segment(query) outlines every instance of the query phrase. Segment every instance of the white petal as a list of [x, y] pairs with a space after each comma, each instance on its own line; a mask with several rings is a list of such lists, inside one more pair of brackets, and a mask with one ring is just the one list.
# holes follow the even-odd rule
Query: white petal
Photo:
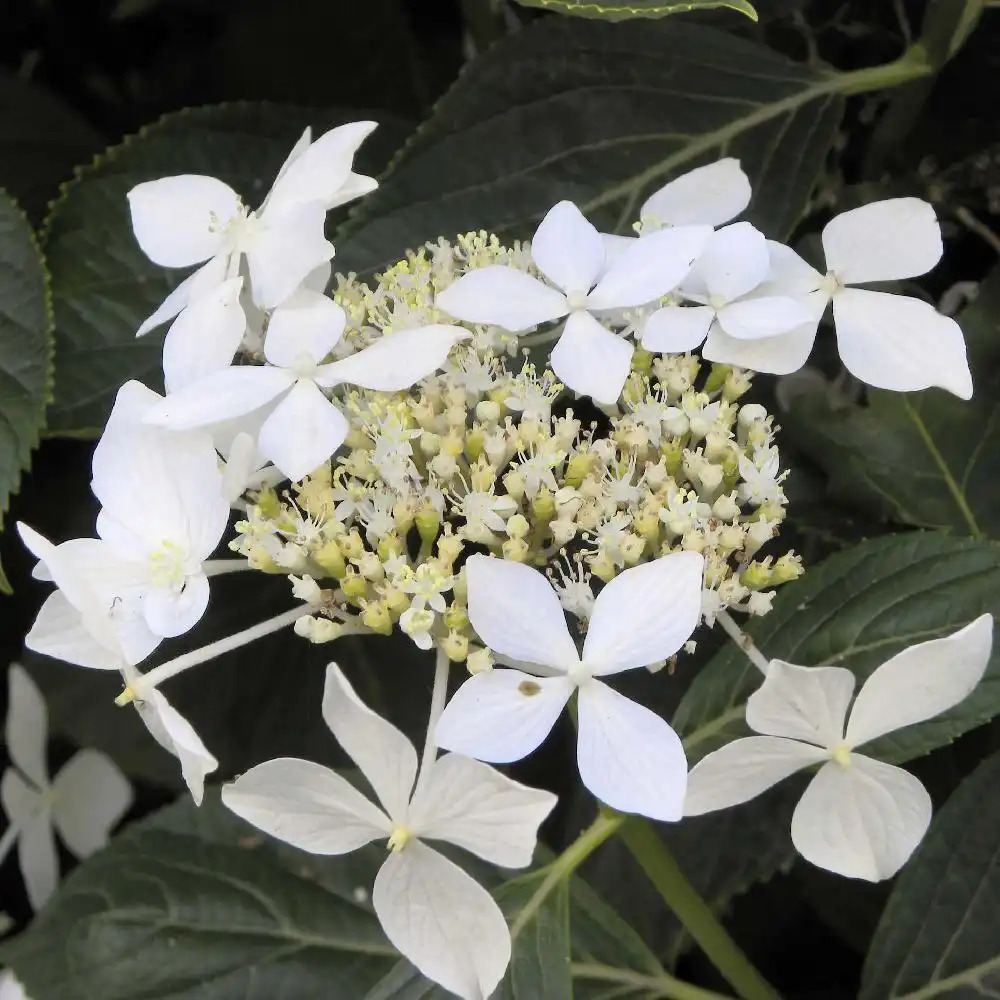
[[254, 481], [256, 474], [266, 462], [258, 450], [255, 436], [241, 430], [224, 449], [217, 443], [220, 453], [227, 455], [223, 472], [223, 494], [228, 503], [234, 504]]
[[753, 340], [738, 340], [729, 336], [716, 323], [710, 330], [702, 352], [705, 360], [742, 367], [753, 371], [777, 375], [785, 375], [797, 371], [805, 364], [814, 344], [818, 323], [811, 320], [784, 334]]
[[458, 326], [435, 324], [385, 335], [370, 346], [344, 359], [321, 367], [317, 375], [317, 383], [329, 387], [343, 382], [380, 391], [393, 392], [408, 388], [444, 364], [452, 347], [470, 336], [469, 332]]
[[849, 284], [910, 278], [922, 275], [934, 267], [941, 258], [943, 250], [939, 225], [932, 206], [921, 199], [908, 197], [879, 201], [842, 213], [830, 221], [823, 230], [822, 239], [828, 270], [836, 274], [841, 282]]
[[720, 309], [717, 316], [719, 325], [724, 333], [735, 339], [744, 340], [762, 339], [779, 335], [813, 322], [811, 310], [803, 303], [791, 298], [766, 296], [762, 297], [753, 297], [732, 303]]
[[[120, 670], [123, 651], [119, 648], [110, 648], [98, 641], [84, 625], [80, 612], [70, 603], [62, 592], [57, 590], [46, 599], [25, 639], [25, 646], [32, 651], [80, 666], [98, 669]], [[142, 655], [137, 655], [142, 650], [134, 650], [135, 662], [140, 662], [160, 643], [160, 637], [155, 636], [145, 628], [148, 638], [148, 647]]]
[[704, 558], [698, 553], [681, 551], [626, 570], [604, 586], [594, 603], [582, 656], [583, 662], [592, 674], [600, 676], [649, 665], [673, 655], [688, 639], [700, 621], [704, 566]]
[[951, 635], [913, 645], [892, 657], [873, 672], [860, 690], [851, 711], [846, 738], [853, 747], [898, 729], [924, 721], [938, 715], [964, 700], [979, 683], [988, 664], [992, 648], [993, 620], [991, 615], [985, 614]]
[[426, 845], [413, 840], [402, 851], [391, 853], [376, 876], [371, 902], [388, 939], [421, 973], [465, 1000], [484, 1000], [491, 995], [503, 976], [510, 959], [511, 947], [509, 931], [500, 909], [486, 890], [455, 865]]
[[564, 384], [578, 394], [591, 396], [596, 402], [609, 405], [617, 402], [630, 370], [633, 351], [632, 344], [606, 328], [588, 313], [577, 311], [569, 315], [562, 335], [550, 354], [550, 366]]
[[46, 752], [48, 730], [46, 705], [40, 691], [26, 670], [17, 663], [11, 663], [8, 672], [8, 701], [6, 727], [7, 753], [12, 763], [39, 788], [46, 788], [49, 783]]
[[318, 365], [340, 340], [346, 323], [346, 316], [342, 308], [325, 295], [300, 288], [273, 312], [269, 320], [264, 349], [267, 360], [275, 366], [289, 368], [295, 367], [303, 355]]
[[358, 697], [347, 679], [334, 662], [327, 667], [322, 707], [323, 717], [334, 736], [361, 771], [372, 787], [389, 816], [396, 820], [405, 815], [417, 770], [417, 758], [415, 750], [408, 738], [389, 722], [367, 707]]
[[911, 391], [938, 385], [964, 399], [970, 398], [973, 390], [963, 334], [955, 320], [940, 314], [931, 305], [915, 298], [865, 290], [847, 288], [834, 296], [834, 314], [839, 351], [844, 364], [857, 378], [875, 387], [899, 391]]
[[53, 822], [60, 835], [72, 852], [79, 858], [86, 858], [108, 843], [110, 833], [131, 805], [133, 798], [131, 785], [116, 765], [104, 754], [94, 749], [84, 749], [75, 754], [56, 776], [54, 783]]
[[218, 762], [208, 751], [189, 722], [175, 710], [159, 690], [152, 690], [135, 701], [135, 705], [142, 720], [156, 741], [180, 761], [183, 777], [196, 804], [200, 805], [203, 797], [205, 776], [218, 767]]
[[608, 270], [587, 299], [588, 308], [597, 310], [636, 307], [655, 300], [678, 286], [704, 251], [712, 235], [712, 229], [707, 226], [686, 226], [649, 233], [632, 242], [616, 256]]
[[752, 799], [799, 770], [829, 759], [829, 755], [822, 749], [793, 740], [769, 736], [757, 736], [736, 740], [705, 756], [692, 769], [688, 777], [688, 786], [684, 806], [684, 816], [694, 816], [735, 806]]
[[538, 227], [531, 241], [531, 254], [533, 262], [546, 277], [565, 292], [587, 293], [594, 286], [605, 265], [604, 243], [601, 235], [572, 202], [562, 200], [550, 209]]
[[656, 353], [681, 353], [695, 350], [705, 339], [715, 315], [715, 310], [706, 306], [687, 307], [683, 306], [666, 306], [655, 311], [647, 320], [642, 333], [641, 342], [644, 349]]
[[494, 324], [514, 332], [531, 328], [566, 315], [569, 310], [565, 295], [528, 274], [513, 267], [504, 265], [493, 265], [469, 271], [458, 280], [436, 296], [435, 304], [438, 308], [456, 319], [473, 323]]
[[610, 269], [614, 263], [624, 251], [637, 242], [637, 237], [605, 233], [601, 233], [602, 241], [604, 245], [605, 255], [605, 264], [607, 269]]
[[[816, 294], [823, 283], [823, 276], [794, 251], [785, 245], [768, 239], [769, 269], [765, 280], [755, 290], [755, 296], [788, 296], [794, 298], [807, 298]], [[817, 321], [823, 313], [828, 296], [819, 291], [815, 307], [815, 313]]]
[[388, 834], [391, 825], [385, 815], [339, 774], [314, 762], [292, 758], [279, 758], [255, 766], [222, 788], [222, 801], [226, 807], [264, 832], [309, 853], [321, 855], [338, 855], [348, 853]]
[[267, 403], [294, 383], [295, 375], [283, 369], [265, 366], [238, 366], [212, 374], [167, 397], [162, 404], [150, 411], [146, 418], [148, 422], [180, 430], [206, 426], [248, 413]]
[[142, 336], [176, 316], [192, 302], [209, 293], [225, 280], [229, 261], [229, 254], [222, 253], [216, 255], [182, 281], [163, 301], [160, 305], [140, 326], [136, 333], [137, 338]]
[[30, 904], [34, 910], [40, 909], [53, 893], [58, 882], [58, 862], [49, 809], [35, 790], [29, 787], [13, 768], [8, 768], [0, 779], [0, 800], [11, 824], [19, 828], [18, 843], [19, 864]]
[[806, 742], [827, 748], [833, 748], [842, 742], [847, 711], [854, 690], [855, 680], [852, 671], [838, 667], [804, 667], [773, 659], [762, 685], [748, 698], [746, 716], [747, 724], [757, 732]]
[[699, 288], [704, 288], [708, 296], [729, 302], [750, 292], [764, 280], [769, 270], [770, 259], [765, 236], [746, 221], [724, 227], [713, 234], [692, 272], [692, 283]]
[[468, 611], [471, 624], [484, 644], [496, 652], [515, 660], [552, 666], [564, 670], [579, 662], [579, 656], [569, 631], [561, 604], [548, 579], [539, 571], [521, 563], [475, 554], [468, 559], [465, 566], [468, 594]]
[[0, 1000], [30, 1000], [25, 991], [23, 986], [15, 976], [11, 970], [7, 969], [0, 972]]
[[652, 195], [642, 206], [640, 217], [644, 223], [670, 225], [704, 224], [718, 226], [730, 220], [744, 210], [749, 203], [752, 191], [748, 179], [736, 158], [725, 158], [688, 172], [669, 182]]
[[[354, 157], [360, 144], [377, 126], [377, 122], [361, 121], [346, 124], [327, 131], [310, 145], [297, 146], [300, 155], [289, 157], [278, 176], [261, 213], [269, 218], [294, 206], [310, 201], [320, 201], [327, 210], [344, 203], [343, 189], [349, 178]], [[355, 184], [351, 193], [354, 197], [363, 192], [363, 188]], [[359, 178], [371, 183], [370, 191], [378, 184], [370, 178]]]
[[492, 863], [505, 867], [524, 867], [530, 865], [536, 844], [538, 827], [556, 804], [557, 796], [515, 782], [488, 765], [452, 752], [434, 762], [427, 780], [415, 794], [409, 810], [409, 824], [417, 837], [443, 840], [463, 848]]
[[334, 247], [324, 236], [326, 210], [320, 201], [312, 201], [289, 209], [272, 221], [269, 212], [267, 225], [257, 234], [245, 251], [250, 278], [253, 301], [263, 309], [271, 309], [281, 304], [303, 281], [307, 275], [334, 255]]
[[601, 802], [622, 812], [637, 813], [660, 821], [675, 821], [682, 817], [687, 777], [687, 765], [681, 741], [666, 721], [644, 707], [616, 692], [601, 681], [591, 680], [580, 686], [578, 698], [578, 765], [583, 783]]
[[128, 192], [128, 197], [133, 231], [142, 250], [154, 263], [167, 267], [185, 267], [209, 259], [221, 250], [226, 238], [223, 231], [226, 225], [240, 210], [239, 196], [229, 186], [214, 178], [201, 175], [189, 174], [169, 177], [139, 184]]
[[199, 622], [207, 609], [210, 593], [210, 585], [207, 577], [202, 573], [188, 576], [181, 591], [174, 591], [164, 587], [157, 587], [150, 590], [143, 603], [143, 614], [150, 629], [154, 634], [168, 638], [183, 635]]
[[516, 670], [498, 668], [470, 677], [458, 690], [447, 705], [437, 725], [436, 740], [439, 747], [480, 760], [496, 763], [506, 763], [518, 760], [533, 752], [545, 739], [574, 690], [574, 683], [566, 677], [537, 678]]
[[163, 367], [167, 392], [175, 392], [204, 376], [228, 367], [241, 343], [246, 329], [246, 318], [239, 301], [243, 278], [236, 278], [225, 282], [216, 289], [192, 302], [171, 325], [164, 340]]
[[258, 439], [259, 450], [291, 481], [300, 481], [329, 459], [342, 443], [348, 432], [348, 423], [343, 414], [310, 379], [301, 379], [280, 402], [261, 427]]
[[844, 876], [872, 881], [888, 879], [898, 871], [917, 847], [931, 821], [932, 803], [924, 787], [916, 778], [899, 768], [854, 753], [847, 768], [831, 762], [823, 766], [808, 786], [793, 815], [791, 830], [793, 843], [803, 857], [817, 866]]

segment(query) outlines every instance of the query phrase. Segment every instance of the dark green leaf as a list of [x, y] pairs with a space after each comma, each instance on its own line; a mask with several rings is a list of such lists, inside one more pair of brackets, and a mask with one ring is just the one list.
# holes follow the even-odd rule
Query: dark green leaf
[[635, 218], [644, 197], [675, 175], [724, 155], [739, 156], [756, 192], [748, 217], [775, 239], [787, 233], [801, 215], [840, 122], [839, 77], [813, 73], [751, 42], [677, 20], [609, 25], [584, 20], [555, 18], [540, 22], [500, 42], [472, 63], [397, 158], [381, 189], [355, 207], [342, 234], [340, 266], [364, 272], [395, 260], [409, 247], [455, 233], [484, 228], [508, 235], [524, 236], [551, 205], [564, 197], [575, 201], [604, 230], [626, 231]]
[[[917, 532], [880, 537], [831, 556], [780, 591], [771, 613], [748, 629], [765, 655], [804, 665], [839, 665], [851, 669], [861, 682], [880, 664], [908, 645], [951, 633], [986, 611], [1000, 615], [1000, 544]], [[680, 704], [674, 720], [692, 762], [725, 743], [748, 732], [744, 720], [746, 699], [760, 684], [760, 675], [735, 645], [729, 644], [699, 672]], [[926, 753], [1000, 714], [1000, 646], [994, 652], [983, 681], [967, 699], [939, 717], [881, 738], [869, 748], [873, 757], [898, 763]]]
[[48, 282], [45, 265], [28, 222], [14, 201], [0, 188], [0, 515], [6, 511], [11, 494], [15, 491], [44, 425], [45, 408], [51, 384], [52, 326]]
[[995, 754], [982, 763], [955, 792], [932, 823], [925, 840], [897, 880], [865, 961], [860, 1000], [931, 1000], [938, 997], [956, 1000], [995, 997], [1000, 993], [1000, 924], [997, 920], [997, 907], [1000, 896], [1000, 796], [1000, 754]]
[[744, 0], [516, 0], [524, 6], [534, 7], [577, 16], [608, 21], [618, 21], [636, 18], [660, 18], [672, 14], [719, 8], [726, 8], [738, 11], [756, 21], [757, 14], [752, 4]]
[[958, 317], [968, 342], [975, 387], [974, 399], [966, 402], [938, 388], [916, 393], [896, 393], [874, 390], [869, 392], [869, 405], [864, 407], [819, 394], [796, 398], [784, 430], [828, 472], [831, 492], [841, 501], [873, 510], [897, 522], [976, 536], [1000, 537], [1000, 366], [1000, 269], [982, 285], [978, 299]]
[[[207, 173], [232, 185], [252, 205], [263, 199], [282, 161], [305, 126], [311, 124], [316, 135], [361, 113], [257, 103], [224, 105], [185, 111], [168, 116], [112, 149], [81, 170], [53, 206], [46, 224], [46, 250], [52, 277], [57, 349], [55, 403], [50, 414], [51, 431], [66, 434], [97, 434], [102, 427], [119, 386], [131, 377], [161, 389], [160, 363], [162, 332], [136, 340], [133, 333], [183, 275], [152, 265], [138, 247], [131, 230], [126, 194], [138, 182], [178, 173]], [[391, 124], [375, 132], [358, 157], [359, 170], [376, 173], [397, 143], [399, 131]]]

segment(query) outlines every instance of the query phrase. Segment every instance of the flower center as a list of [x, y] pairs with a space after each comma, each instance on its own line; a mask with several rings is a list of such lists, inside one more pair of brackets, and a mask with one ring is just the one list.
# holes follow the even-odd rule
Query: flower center
[[394, 853], [400, 853], [414, 837], [413, 831], [409, 828], [400, 824], [395, 824], [392, 829], [387, 844], [387, 849]]
[[588, 293], [584, 291], [571, 291], [566, 294], [567, 304], [571, 311], [583, 310], [587, 308]]
[[829, 297], [833, 296], [844, 288], [844, 284], [832, 270], [821, 280], [819, 290]]
[[159, 549], [154, 550], [149, 557], [151, 582], [157, 587], [174, 591], [182, 590], [191, 571], [186, 550], [174, 540], [164, 539]]
[[848, 768], [851, 764], [851, 747], [845, 743], [841, 743], [830, 751], [831, 760], [844, 769]]

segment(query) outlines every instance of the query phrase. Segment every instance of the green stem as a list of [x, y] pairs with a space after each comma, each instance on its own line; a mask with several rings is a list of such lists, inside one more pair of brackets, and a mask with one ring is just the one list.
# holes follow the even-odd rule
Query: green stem
[[625, 821], [625, 816], [602, 811], [588, 828], [556, 858], [542, 870], [545, 874], [538, 887], [518, 914], [511, 926], [511, 937], [514, 941], [552, 892], [573, 873], [585, 859], [619, 829]]
[[619, 830], [619, 836], [671, 910], [691, 936], [742, 1000], [778, 1000], [779, 995], [764, 979], [729, 935], [705, 901], [684, 875], [673, 856], [649, 822], [638, 817], [630, 817]]
[[655, 975], [649, 975], [631, 970], [593, 963], [572, 963], [571, 970], [574, 980], [578, 979], [622, 985], [629, 988], [629, 996], [633, 989], [642, 991], [643, 996], [653, 1000], [729, 1000], [727, 996], [681, 981], [666, 973]]

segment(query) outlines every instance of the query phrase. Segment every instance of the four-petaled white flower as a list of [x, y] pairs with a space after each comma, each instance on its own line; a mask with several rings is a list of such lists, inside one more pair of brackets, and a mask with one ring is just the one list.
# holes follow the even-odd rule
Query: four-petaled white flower
[[144, 681], [134, 665], [146, 658], [159, 642], [142, 615], [143, 595], [140, 587], [129, 587], [119, 566], [109, 567], [106, 552], [93, 556], [90, 547], [104, 544], [93, 539], [78, 539], [56, 546], [20, 522], [17, 527], [26, 547], [41, 561], [35, 575], [55, 582], [58, 590], [46, 600], [25, 640], [26, 648], [81, 666], [119, 671], [142, 721], [158, 743], [179, 760], [185, 781], [196, 803], [202, 802], [205, 775], [216, 769], [217, 764], [187, 720], [177, 712], [159, 691]]
[[434, 325], [385, 335], [369, 347], [334, 363], [322, 363], [342, 337], [347, 319], [341, 307], [321, 294], [302, 289], [271, 316], [264, 346], [267, 365], [237, 366], [215, 371], [167, 397], [146, 419], [176, 430], [203, 427], [236, 418], [278, 401], [260, 427], [257, 443], [261, 453], [292, 481], [299, 481], [328, 459], [342, 443], [349, 428], [344, 414], [322, 392], [344, 383], [391, 393], [408, 387], [440, 366], [453, 346], [470, 335], [458, 326]]
[[686, 226], [661, 230], [634, 240], [609, 256], [604, 238], [572, 202], [562, 201], [549, 210], [536, 231], [531, 244], [532, 261], [551, 285], [511, 266], [493, 265], [469, 271], [437, 296], [438, 307], [455, 317], [468, 322], [495, 324], [516, 333], [567, 316], [565, 328], [550, 355], [551, 368], [566, 386], [603, 404], [613, 404], [620, 395], [630, 368], [633, 348], [629, 342], [606, 327], [592, 314], [645, 305], [677, 287], [703, 250], [713, 230], [707, 226]]
[[411, 743], [396, 727], [365, 707], [335, 663], [328, 667], [322, 709], [325, 722], [372, 787], [378, 806], [334, 771], [306, 760], [283, 758], [259, 764], [222, 789], [224, 805], [265, 832], [313, 854], [340, 855], [387, 837], [389, 853], [375, 880], [371, 902], [390, 942], [425, 975], [466, 1000], [484, 1000], [492, 994], [509, 962], [511, 947], [506, 920], [489, 894], [460, 868], [423, 841], [444, 840], [501, 867], [524, 867], [531, 861], [539, 825], [555, 805], [555, 795], [522, 786], [481, 763], [455, 754], [445, 754], [418, 777], [417, 755]]
[[670, 821], [681, 817], [686, 781], [686, 762], [681, 742], [665, 720], [613, 690], [599, 678], [662, 661], [677, 652], [697, 626], [700, 614], [704, 561], [700, 553], [674, 553], [623, 572], [604, 587], [593, 603], [582, 654], [578, 653], [557, 594], [544, 574], [519, 563], [474, 554], [466, 563], [469, 619], [483, 643], [496, 653], [530, 670], [497, 669], [470, 677], [450, 701], [439, 722], [435, 738], [441, 747], [496, 764], [518, 760], [538, 747], [575, 691], [578, 695], [578, 762], [582, 780], [598, 799], [618, 810]]
[[334, 248], [324, 237], [325, 212], [376, 188], [376, 180], [352, 172], [353, 157], [361, 143], [377, 125], [373, 122], [355, 122], [332, 129], [311, 143], [311, 130], [307, 128], [281, 168], [270, 191], [257, 212], [248, 209], [234, 190], [218, 179], [190, 173], [141, 183], [128, 193], [133, 230], [142, 249], [153, 262], [166, 267], [185, 267], [208, 261], [176, 288], [139, 330], [141, 334], [170, 319], [226, 279], [236, 277], [244, 257], [254, 302], [263, 308], [275, 308], [301, 284], [308, 274], [334, 256]]
[[823, 276], [784, 245], [768, 242], [772, 266], [767, 280], [754, 294], [797, 296], [812, 313], [810, 321], [777, 336], [744, 341], [720, 332], [712, 357], [760, 372], [787, 375], [804, 365], [814, 342], [819, 321], [831, 299], [839, 353], [845, 367], [859, 379], [875, 387], [895, 391], [914, 391], [937, 385], [967, 400], [973, 393], [963, 334], [957, 323], [921, 299], [849, 286], [864, 283], [900, 280], [922, 275], [935, 266], [943, 252], [940, 229], [931, 205], [917, 198], [895, 198], [874, 203], [837, 215], [821, 232], [827, 271]]
[[842, 667], [801, 667], [774, 659], [762, 686], [747, 700], [746, 721], [760, 735], [737, 740], [704, 757], [690, 772], [684, 815], [697, 815], [746, 802], [791, 774], [816, 764], [822, 765], [799, 801], [792, 819], [791, 834], [796, 849], [811, 863], [847, 877], [876, 881], [892, 877], [916, 849], [930, 821], [932, 805], [924, 786], [906, 771], [856, 752], [857, 747], [887, 734], [934, 717], [967, 698], [982, 677], [991, 655], [993, 618], [986, 613], [952, 635], [908, 647], [878, 667], [864, 683], [848, 712], [855, 685], [854, 673]]
[[63, 766], [54, 780], [50, 780], [46, 756], [48, 724], [45, 702], [29, 674], [18, 664], [12, 664], [8, 673], [9, 700], [6, 727], [7, 751], [13, 766], [5, 770], [0, 781], [0, 797], [10, 825], [5, 837], [16, 836], [20, 866], [29, 901], [34, 909], [39, 909], [55, 890], [60, 875], [54, 833], [56, 829], [69, 850], [77, 857], [85, 859], [107, 843], [110, 831], [117, 824], [132, 803], [131, 785], [112, 761], [104, 753], [91, 749], [80, 750]]
[[770, 261], [766, 238], [746, 221], [724, 227], [713, 234], [704, 251], [681, 286], [679, 293], [699, 306], [670, 305], [662, 307], [648, 317], [641, 336], [642, 346], [651, 352], [679, 353], [693, 350], [704, 342], [704, 356], [709, 360], [725, 362], [724, 345], [728, 339], [751, 340], [783, 334], [809, 321], [812, 313], [804, 304], [787, 295], [753, 294], [768, 276]]

